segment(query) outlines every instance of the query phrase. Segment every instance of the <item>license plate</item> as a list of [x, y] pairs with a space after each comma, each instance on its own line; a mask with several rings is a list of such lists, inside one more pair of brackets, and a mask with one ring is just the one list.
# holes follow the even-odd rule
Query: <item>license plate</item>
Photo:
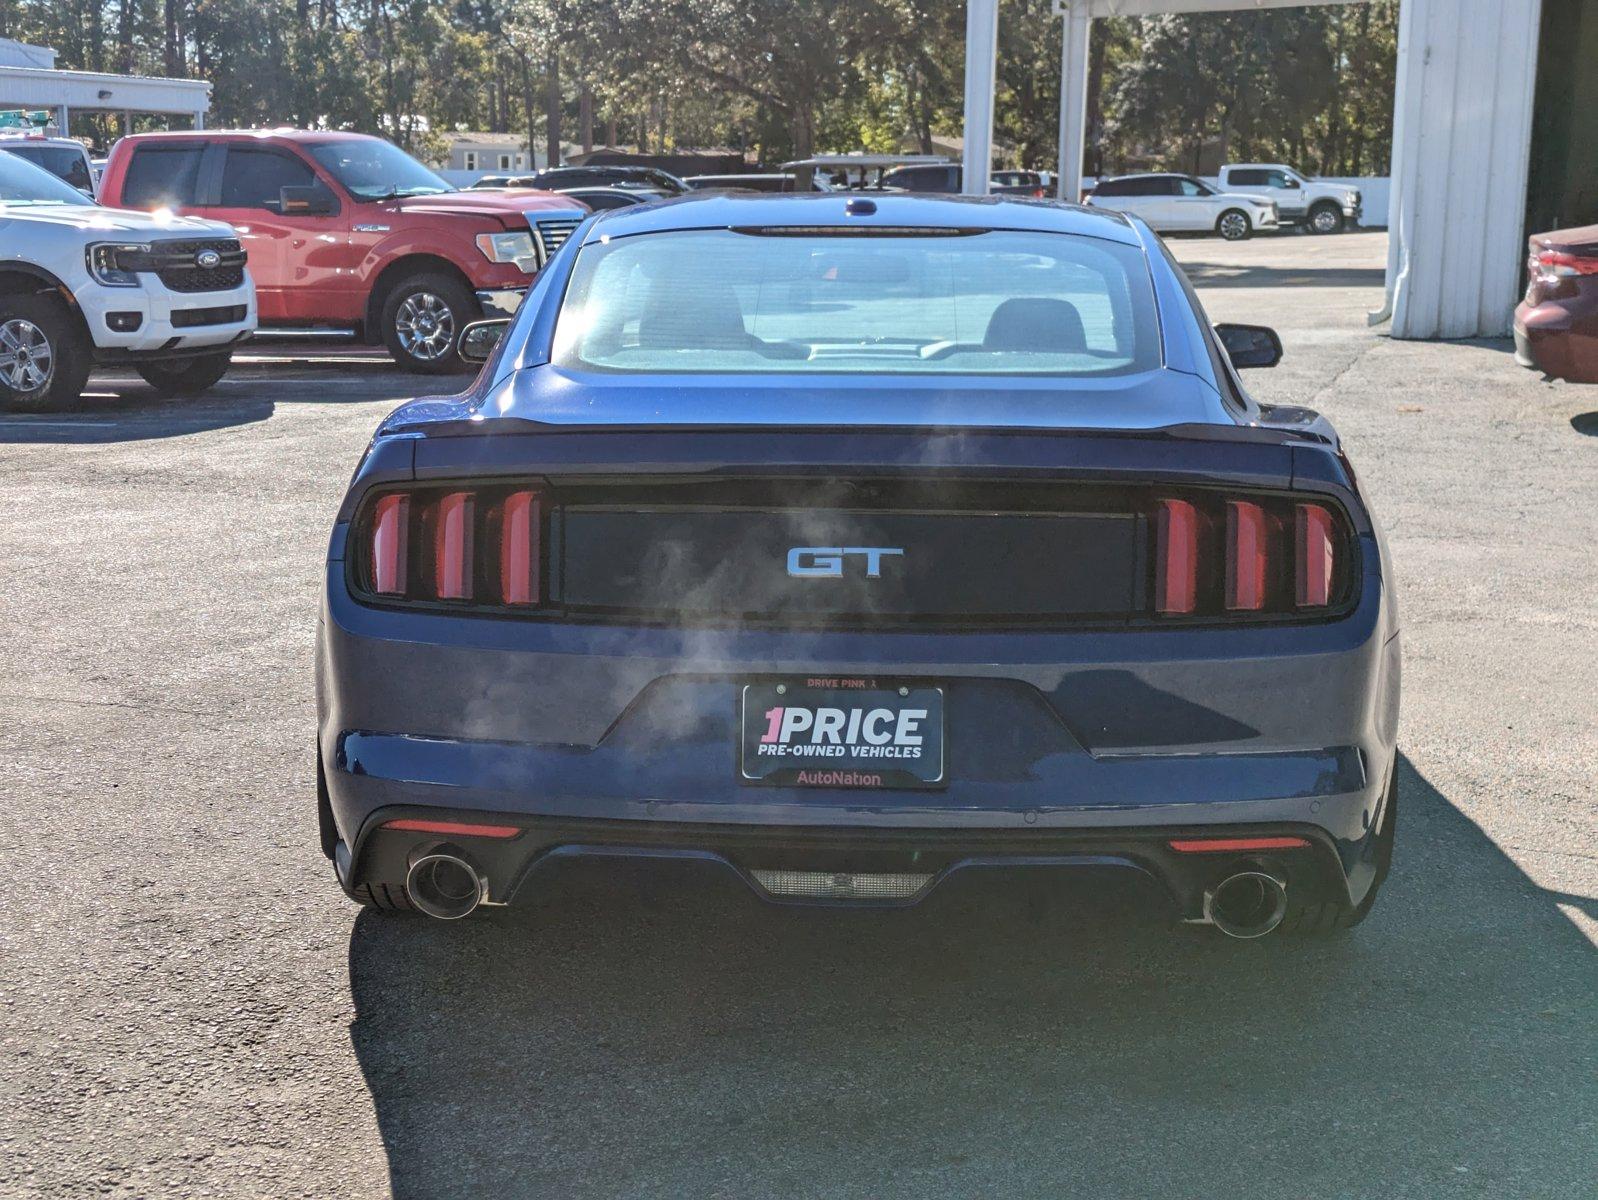
[[744, 685], [742, 693], [740, 772], [744, 783], [787, 786], [883, 789], [940, 787], [945, 783], [943, 688], [888, 684], [872, 679], [810, 678]]

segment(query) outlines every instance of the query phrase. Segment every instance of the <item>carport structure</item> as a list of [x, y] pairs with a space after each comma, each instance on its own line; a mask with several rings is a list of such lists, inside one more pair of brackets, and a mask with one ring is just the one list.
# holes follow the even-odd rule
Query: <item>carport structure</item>
[[[1387, 301], [1372, 323], [1390, 320], [1393, 337], [1452, 338], [1502, 335], [1508, 331], [1522, 267], [1543, 0], [1401, 0], [1390, 205]], [[1059, 198], [1073, 200], [1079, 196], [1084, 145], [1091, 22], [1095, 17], [1185, 14], [1362, 2], [1366, 0], [1053, 0], [1063, 21]], [[967, 35], [964, 179], [967, 192], [986, 192], [989, 176], [999, 0], [967, 0]], [[1598, 4], [1598, 0], [1555, 0], [1568, 5]]]

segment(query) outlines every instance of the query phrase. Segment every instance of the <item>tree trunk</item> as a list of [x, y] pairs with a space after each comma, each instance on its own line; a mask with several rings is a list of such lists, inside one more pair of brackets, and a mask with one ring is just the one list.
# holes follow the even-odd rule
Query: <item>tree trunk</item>
[[184, 68], [182, 46], [180, 0], [164, 0], [164, 72], [169, 77], [179, 77], [183, 75]]
[[528, 153], [532, 159], [537, 140], [536, 133], [537, 128], [534, 84], [529, 56], [524, 51], [520, 56], [524, 109], [526, 125]]
[[1106, 23], [1101, 22], [1098, 36], [1090, 38], [1090, 60], [1087, 105], [1087, 138], [1089, 150], [1090, 173], [1096, 178], [1104, 177], [1104, 118], [1102, 97], [1107, 48], [1110, 40], [1110, 34]]
[[593, 96], [591, 90], [585, 85], [580, 92], [579, 101], [579, 113], [580, 135], [583, 152], [585, 155], [593, 151], [593, 127], [594, 123], [593, 104]]
[[551, 47], [546, 66], [546, 137], [548, 166], [553, 167], [560, 165], [562, 136], [561, 125], [561, 96], [558, 51]]
[[607, 121], [606, 138], [606, 145], [610, 147], [616, 147], [618, 144], [618, 124], [614, 113], [608, 115]]
[[135, 64], [134, 49], [134, 0], [120, 0], [118, 15], [118, 52], [116, 70], [122, 73], [132, 73]]

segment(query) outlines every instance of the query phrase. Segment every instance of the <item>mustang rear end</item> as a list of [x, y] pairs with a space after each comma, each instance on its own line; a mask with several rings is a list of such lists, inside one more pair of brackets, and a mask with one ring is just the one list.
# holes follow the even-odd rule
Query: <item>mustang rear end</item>
[[1182, 919], [1242, 936], [1353, 925], [1368, 912], [1390, 860], [1396, 813], [1397, 626], [1382, 541], [1332, 429], [1312, 412], [1261, 408], [1240, 387], [1233, 367], [1273, 363], [1280, 347], [1268, 330], [1210, 327], [1177, 269], [1145, 226], [1114, 214], [1010, 201], [721, 197], [592, 219], [550, 264], [470, 393], [406, 406], [385, 421], [354, 478], [333, 530], [318, 643], [320, 801], [323, 844], [347, 893], [367, 905], [455, 917], [536, 893], [557, 861], [714, 863], [777, 903], [913, 904], [956, 873], [1121, 872], [1152, 878]]

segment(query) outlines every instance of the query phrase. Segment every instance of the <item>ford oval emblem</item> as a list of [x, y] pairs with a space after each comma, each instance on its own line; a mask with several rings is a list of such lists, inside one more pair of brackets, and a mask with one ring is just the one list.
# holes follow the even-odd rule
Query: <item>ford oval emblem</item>
[[220, 254], [216, 250], [207, 249], [201, 251], [196, 255], [195, 260], [197, 267], [203, 270], [213, 270], [220, 266], [222, 259]]

